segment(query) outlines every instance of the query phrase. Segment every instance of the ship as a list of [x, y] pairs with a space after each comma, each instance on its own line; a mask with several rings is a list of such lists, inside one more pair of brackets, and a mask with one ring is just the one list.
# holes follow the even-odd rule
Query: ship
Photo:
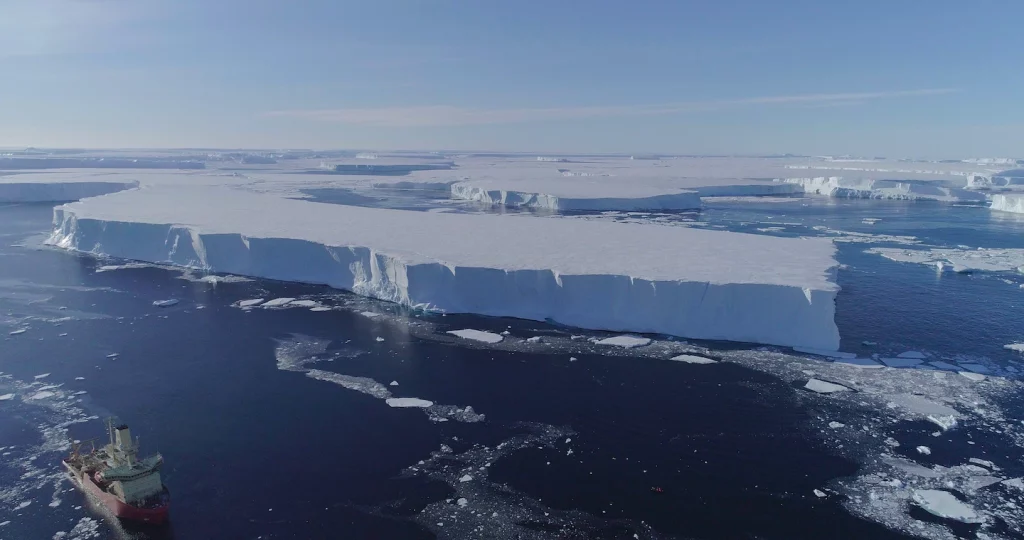
[[[162, 482], [159, 472], [163, 464], [163, 458], [159, 453], [143, 458], [138, 457], [139, 444], [137, 439], [133, 441], [128, 426], [109, 418], [106, 424], [110, 443], [97, 450], [94, 440], [73, 444], [71, 454], [62, 460], [74, 483], [88, 495], [104, 505], [116, 517], [124, 520], [152, 524], [163, 524], [168, 520], [170, 500], [169, 490]], [[83, 448], [87, 442], [90, 446], [88, 451]]]

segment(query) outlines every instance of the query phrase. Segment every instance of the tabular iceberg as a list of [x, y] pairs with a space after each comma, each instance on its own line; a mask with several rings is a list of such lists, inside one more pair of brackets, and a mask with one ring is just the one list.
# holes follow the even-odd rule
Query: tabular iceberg
[[940, 186], [935, 182], [900, 180], [882, 180], [834, 176], [830, 177], [798, 178], [785, 178], [778, 181], [802, 186], [805, 193], [823, 195], [836, 198], [857, 198], [911, 200], [930, 200], [944, 202], [978, 202], [986, 200], [985, 195], [964, 189]]
[[492, 215], [433, 213], [344, 206], [303, 201], [222, 186], [184, 186], [156, 185], [59, 206], [54, 210], [55, 230], [50, 241], [60, 247], [122, 258], [203, 268], [210, 271], [322, 284], [389, 301], [446, 311], [553, 321], [580, 327], [837, 350], [840, 336], [835, 325], [835, 247], [830, 240], [785, 238], [654, 225]]
[[[135, 181], [125, 181], [121, 182], [109, 181], [94, 181], [38, 182], [0, 181], [0, 202], [4, 203], [13, 202], [31, 203], [38, 202], [55, 202], [74, 201], [84, 198], [98, 196], [138, 187], [139, 183]], [[17, 180], [21, 175], [12, 177]]]

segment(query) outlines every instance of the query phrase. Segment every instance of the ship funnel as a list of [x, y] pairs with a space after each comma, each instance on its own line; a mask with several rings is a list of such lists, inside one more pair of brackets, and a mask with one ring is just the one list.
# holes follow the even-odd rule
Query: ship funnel
[[125, 450], [132, 448], [132, 440], [130, 435], [130, 431], [127, 425], [122, 424], [115, 429], [115, 446], [119, 447]]

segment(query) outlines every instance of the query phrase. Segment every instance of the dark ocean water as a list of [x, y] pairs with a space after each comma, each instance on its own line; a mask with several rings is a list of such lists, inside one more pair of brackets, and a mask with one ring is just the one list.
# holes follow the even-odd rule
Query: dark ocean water
[[[477, 317], [412, 314], [317, 286], [261, 281], [211, 284], [180, 279], [182, 273], [153, 267], [96, 272], [107, 261], [36, 247], [52, 216], [48, 205], [0, 207], [0, 373], [0, 394], [17, 393], [18, 398], [0, 402], [0, 447], [13, 447], [0, 463], [0, 523], [0, 539], [50, 538], [93, 516], [99, 538], [432, 538], [458, 523], [435, 524], [435, 509], [456, 505], [452, 484], [406, 470], [425, 460], [424, 467], [523, 436], [548, 433], [480, 465], [491, 486], [473, 501], [495, 526], [466, 537], [526, 538], [544, 534], [565, 538], [902, 538], [900, 534], [847, 513], [840, 497], [817, 498], [812, 491], [858, 468], [806, 429], [809, 414], [790, 385], [767, 374], [728, 363], [703, 370], [645, 357], [495, 350], [422, 336], [422, 328], [509, 331], [513, 336], [566, 335], [573, 332], [543, 323]], [[1014, 358], [1002, 345], [1024, 339], [1022, 276], [937, 275], [931, 267], [896, 263], [864, 252], [865, 244], [841, 243], [837, 321], [845, 350], [860, 352], [866, 339], [886, 347], [984, 355], [999, 363]], [[105, 436], [100, 418], [117, 414], [141, 439], [144, 451], [161, 451], [167, 462], [162, 476], [172, 492], [172, 525], [159, 529], [118, 526], [90, 509], [83, 496], [59, 478], [59, 453], [42, 444], [48, 427], [90, 417], [67, 428], [77, 440]], [[913, 235], [939, 245], [1024, 247], [1024, 223], [990, 218], [986, 210], [885, 202], [856, 201], [806, 207], [717, 205], [698, 218], [740, 231], [771, 220], [878, 234]], [[487, 415], [484, 423], [434, 422], [415, 408], [393, 408], [371, 395], [279, 368], [280, 347], [298, 340], [324, 344], [316, 369], [389, 383], [392, 394], [466, 407]], [[316, 297], [327, 303], [369, 305], [389, 317], [368, 317], [351, 308], [332, 311], [238, 309], [233, 302], [256, 297]], [[45, 384], [62, 384], [63, 399], [22, 399]], [[551, 519], [505, 519], [524, 506]], [[153, 300], [179, 298], [177, 306], [158, 309]], [[876, 225], [861, 224], [863, 216], [883, 219]], [[446, 445], [451, 457], [431, 457]]]

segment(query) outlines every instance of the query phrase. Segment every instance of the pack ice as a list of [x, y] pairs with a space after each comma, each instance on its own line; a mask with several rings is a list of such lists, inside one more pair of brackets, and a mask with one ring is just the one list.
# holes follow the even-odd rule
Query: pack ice
[[840, 339], [833, 319], [836, 295], [834, 245], [829, 239], [775, 237], [657, 225], [503, 215], [419, 212], [324, 204], [224, 185], [191, 183], [182, 185], [156, 184], [55, 207], [52, 245], [113, 257], [199, 268], [208, 271], [328, 285], [367, 296], [421, 308], [551, 321], [579, 327], [836, 350]]

